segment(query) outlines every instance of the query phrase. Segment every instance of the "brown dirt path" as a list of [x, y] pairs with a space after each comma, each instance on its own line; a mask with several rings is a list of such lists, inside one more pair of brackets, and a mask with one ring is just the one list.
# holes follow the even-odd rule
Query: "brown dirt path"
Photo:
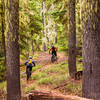
[[[51, 56], [53, 55], [43, 52], [41, 53], [39, 53], [39, 55], [38, 59], [35, 60], [36, 64], [38, 64], [47, 65], [52, 64], [51, 61]], [[67, 60], [67, 58], [64, 52], [61, 52], [57, 54], [58, 59], [57, 62], [61, 62]]]
[[[48, 85], [48, 86], [43, 85], [39, 86], [35, 83], [35, 80], [31, 80], [33, 81], [29, 81], [27, 85], [27, 82], [24, 86], [24, 89], [29, 87], [32, 86], [36, 86], [37, 88], [38, 89], [34, 90], [38, 92], [34, 94], [33, 92], [32, 94], [32, 98], [34, 98], [30, 100], [44, 100], [45, 96], [46, 98], [45, 94], [47, 94], [47, 98], [48, 97], [50, 98], [45, 99], [46, 100], [89, 100], [87, 99], [78, 97], [78, 96], [69, 95], [65, 94], [63, 94], [59, 91], [56, 89], [52, 89], [51, 86]], [[53, 63], [54, 65], [54, 63], [51, 62], [51, 55], [50, 55], [47, 53], [41, 52], [43, 53], [39, 53], [39, 57], [36, 59], [35, 60], [36, 65], [42, 65], [42, 69], [41, 67], [40, 69], [35, 71], [35, 72], [32, 73], [32, 75], [34, 75], [41, 71], [42, 70], [43, 70], [48, 67], [50, 67]], [[58, 52], [58, 59], [56, 63], [55, 61], [55, 65], [57, 63], [66, 61], [67, 59], [67, 57], [64, 52], [60, 52], [59, 54]], [[25, 94], [23, 94], [23, 97], [25, 97]], [[44, 96], [43, 99], [41, 96], [41, 95]], [[24, 99], [27, 100], [29, 99]], [[29, 93], [28, 95], [30, 95]], [[24, 80], [25, 82], [25, 79]], [[40, 98], [37, 98], [38, 97]]]
[[[57, 58], [58, 58], [56, 62], [52, 63], [51, 61], [51, 57], [52, 55], [48, 53], [42, 52], [38, 54], [40, 56], [38, 58], [34, 60], [34, 58], [33, 59], [35, 62], [36, 65], [42, 65], [42, 68], [32, 73], [32, 75], [33, 75], [40, 71], [40, 70], [44, 70], [43, 69], [48, 67], [52, 65], [53, 64], [66, 61], [67, 59], [67, 57], [64, 52], [61, 52], [57, 53]], [[23, 70], [25, 70], [26, 66], [22, 67], [21, 70], [25, 69]], [[21, 75], [25, 74], [25, 72], [21, 72]]]
[[[63, 62], [67, 60], [67, 57], [64, 52], [61, 52], [57, 54], [58, 59], [57, 62], [52, 63], [51, 61], [51, 57], [52, 55], [48, 53], [42, 52], [43, 53], [39, 53], [39, 57], [38, 58], [34, 60], [37, 66], [38, 65], [42, 65], [42, 67], [34, 72], [32, 73], [32, 77], [33, 76], [42, 70], [43, 70], [48, 67], [49, 67], [53, 64], [60, 63], [58, 62]], [[26, 78], [25, 76], [24, 80], [26, 84], [24, 85], [24, 89], [29, 87], [33, 85], [34, 85], [40, 90], [45, 90], [52, 91], [49, 86], [42, 86], [42, 87], [37, 85], [34, 80], [28, 82], [27, 84], [26, 79]], [[22, 72], [21, 75], [25, 74], [25, 72]], [[34, 59], [34, 58], [33, 57], [33, 59]], [[25, 66], [24, 67], [25, 69]], [[22, 91], [23, 91], [23, 90], [22, 89]]]

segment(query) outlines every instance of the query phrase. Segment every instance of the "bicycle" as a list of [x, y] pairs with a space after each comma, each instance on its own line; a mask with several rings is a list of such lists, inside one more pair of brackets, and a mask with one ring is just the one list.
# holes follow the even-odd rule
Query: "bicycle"
[[27, 68], [26, 72], [27, 78], [27, 82], [31, 76], [31, 72], [29, 68]]
[[53, 62], [57, 61], [57, 57], [53, 54], [51, 58], [51, 62], [53, 63]]

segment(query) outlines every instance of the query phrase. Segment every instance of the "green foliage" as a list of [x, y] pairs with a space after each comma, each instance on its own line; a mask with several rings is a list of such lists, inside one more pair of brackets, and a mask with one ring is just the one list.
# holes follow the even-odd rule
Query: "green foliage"
[[47, 68], [40, 73], [36, 74], [36, 76], [33, 76], [33, 79], [37, 80], [37, 83], [40, 84], [47, 84], [45, 85], [49, 84], [53, 84], [51, 85], [56, 86], [62, 83], [67, 79], [69, 75], [68, 74], [68, 67], [66, 66], [69, 66], [65, 63], [59, 63], [61, 64], [52, 65], [51, 67]]
[[59, 0], [55, 0], [54, 4], [56, 2], [55, 8], [51, 13], [52, 17], [57, 23], [66, 24], [68, 19], [67, 17], [68, 9], [67, 10], [68, 6], [68, 1], [64, 0], [66, 1], [62, 0], [62, 1]]
[[82, 94], [82, 86], [80, 84], [74, 83], [71, 83], [67, 84], [65, 89], [69, 91], [66, 92], [70, 92], [69, 93], [81, 96]]
[[33, 72], [41, 68], [43, 66], [41, 65], [35, 65], [37, 66], [33, 67], [32, 72]]
[[25, 89], [25, 93], [28, 93], [32, 91], [33, 90], [35, 90], [35, 87], [33, 86], [31, 86]]
[[53, 78], [52, 85], [56, 87], [57, 86], [58, 86], [67, 80], [69, 76], [68, 73], [66, 74], [62, 74], [58, 75]]
[[39, 57], [38, 53], [37, 53], [33, 55], [33, 59], [37, 59]]
[[54, 20], [61, 23], [62, 21], [64, 24], [65, 19], [63, 19], [63, 18], [67, 11], [66, 10], [60, 11], [55, 11], [57, 10], [53, 11], [52, 12], [51, 14]]
[[[0, 82], [0, 91], [3, 91], [3, 94], [2, 95], [6, 95], [7, 92], [7, 82], [5, 81], [4, 82]], [[1, 95], [1, 94], [0, 95]]]
[[[57, 49], [60, 51], [68, 51], [68, 44], [67, 35], [65, 31], [64, 32], [64, 28], [63, 25], [59, 24], [57, 24], [57, 37], [58, 41], [57, 44], [54, 45], [59, 48]], [[66, 31], [67, 31], [67, 30], [66, 29]], [[63, 41], [63, 42], [62, 43], [62, 41]]]
[[[21, 0], [20, 3], [20, 46], [21, 54], [27, 57], [32, 50], [32, 40], [33, 42], [34, 51], [37, 50], [41, 50], [41, 46], [43, 41], [43, 37], [46, 37], [45, 41], [47, 46], [49, 46], [50, 45], [52, 41], [51, 41], [53, 38], [53, 44], [54, 42], [54, 38], [56, 35], [54, 33], [54, 26], [53, 24], [56, 23], [57, 25], [57, 31], [56, 29], [57, 35], [57, 42], [56, 46], [59, 47], [58, 51], [64, 51], [68, 50], [67, 36], [66, 33], [68, 33], [68, 28], [67, 30], [66, 25], [68, 22], [68, 16], [67, 18], [68, 13], [67, 9], [68, 1], [66, 0], [58, 1], [60, 0], [44, 0], [40, 2], [39, 0], [35, 1], [36, 0]], [[41, 2], [45, 2], [44, 12], [45, 22], [47, 26], [43, 27], [42, 18], [40, 15], [41, 15]], [[46, 36], [41, 34], [43, 29], [45, 32], [46, 30]], [[52, 24], [53, 25], [50, 25], [50, 21]], [[56, 5], [55, 2], [57, 3]], [[59, 3], [56, 2], [61, 2]], [[54, 10], [53, 8], [54, 5]], [[48, 30], [50, 31], [47, 31]]]
[[39, 79], [47, 76], [47, 74], [43, 72], [40, 72], [38, 73], [33, 76], [32, 76], [30, 80], [39, 80]]
[[[62, 62], [62, 63], [52, 65], [48, 68], [46, 68], [40, 72], [33, 76], [32, 76], [31, 80], [36, 80], [36, 84], [37, 82], [40, 86], [42, 84], [46, 85], [51, 84], [53, 86], [58, 86], [64, 82], [69, 78], [68, 65], [66, 62]], [[82, 70], [82, 64], [77, 62], [77, 68], [78, 70]]]
[[83, 70], [83, 64], [79, 62], [77, 62], [77, 71]]
[[0, 82], [0, 90], [5, 88], [6, 91], [6, 89], [7, 84], [5, 80], [4, 82]]
[[41, 33], [42, 27], [41, 23], [40, 8], [40, 3], [38, 1], [32, 0], [20, 0], [20, 6], [19, 4], [20, 8], [20, 18], [19, 16], [20, 20], [19, 24], [20, 26], [20, 30], [19, 28], [20, 32], [20, 46], [21, 54], [25, 56], [26, 58], [28, 55], [28, 53], [32, 51], [32, 41], [36, 41], [36, 42], [33, 42], [33, 46], [36, 47], [36, 46], [41, 44], [40, 40], [37, 42], [38, 35], [40, 37], [41, 37]]
[[49, 68], [47, 68], [44, 70], [42, 71], [48, 73], [52, 73], [65, 74], [68, 70], [68, 66], [67, 68], [68, 64], [66, 62], [63, 66], [63, 63], [59, 63], [61, 64], [53, 65]]
[[4, 57], [1, 57], [0, 60], [0, 81], [4, 80], [3, 79], [6, 75], [6, 68], [4, 64]]
[[43, 84], [47, 85], [52, 83], [53, 77], [45, 77], [47, 78], [42, 78], [37, 81], [38, 84], [41, 85], [39, 84]]

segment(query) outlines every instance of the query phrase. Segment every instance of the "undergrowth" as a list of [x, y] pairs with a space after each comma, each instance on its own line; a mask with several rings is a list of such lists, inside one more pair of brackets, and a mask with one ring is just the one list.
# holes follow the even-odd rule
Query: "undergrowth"
[[[65, 81], [66, 83], [69, 78], [68, 65], [68, 63], [67, 62], [63, 62], [58, 64], [53, 64], [49, 67], [45, 68], [45, 69], [38, 73], [33, 76], [32, 76], [31, 80], [35, 80], [36, 84], [41, 85], [51, 85], [52, 87], [56, 87], [64, 83]], [[81, 96], [82, 87], [81, 86], [81, 82], [80, 84], [75, 82], [76, 83], [71, 83], [69, 80], [69, 82], [64, 88], [62, 87], [64, 89], [61, 89], [61, 92], [65, 92], [66, 90], [69, 94], [73, 94]], [[77, 62], [77, 68], [78, 72], [80, 70], [82, 70], [82, 64], [79, 62]]]
[[28, 93], [32, 91], [33, 90], [35, 90], [35, 87], [33, 86], [31, 86], [25, 89], [25, 93]]

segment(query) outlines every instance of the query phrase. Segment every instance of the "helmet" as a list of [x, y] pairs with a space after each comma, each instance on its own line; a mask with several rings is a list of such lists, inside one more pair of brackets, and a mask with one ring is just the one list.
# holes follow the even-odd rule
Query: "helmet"
[[53, 49], [54, 47], [55, 46], [50, 47]]
[[32, 59], [31, 55], [30, 57], [29, 55], [29, 59]]

